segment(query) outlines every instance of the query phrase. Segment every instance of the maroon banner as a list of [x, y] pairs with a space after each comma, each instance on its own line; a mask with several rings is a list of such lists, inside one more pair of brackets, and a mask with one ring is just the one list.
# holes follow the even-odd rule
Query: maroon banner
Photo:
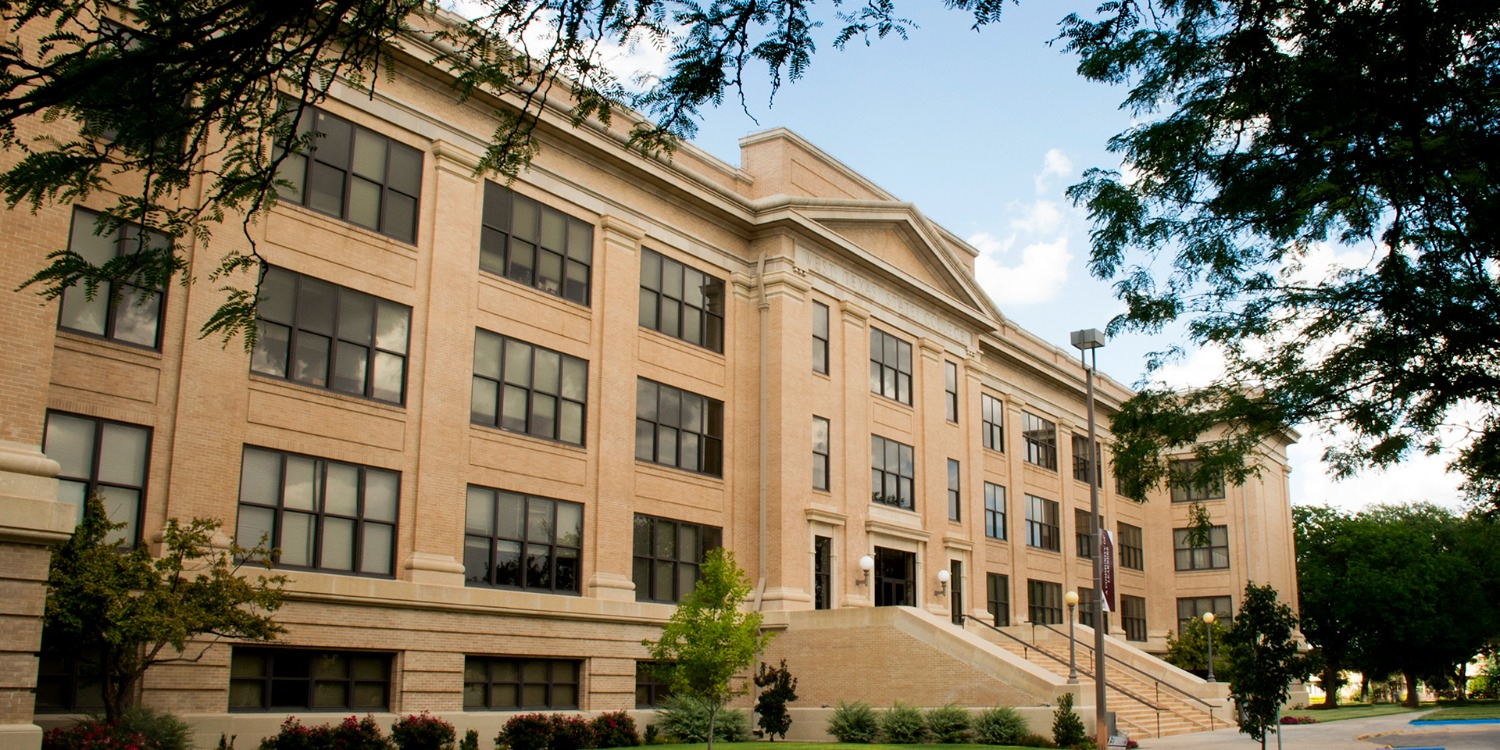
[[1111, 533], [1106, 529], [1101, 529], [1100, 545], [1101, 549], [1101, 587], [1103, 594], [1103, 609], [1106, 613], [1115, 611], [1115, 568], [1114, 545]]

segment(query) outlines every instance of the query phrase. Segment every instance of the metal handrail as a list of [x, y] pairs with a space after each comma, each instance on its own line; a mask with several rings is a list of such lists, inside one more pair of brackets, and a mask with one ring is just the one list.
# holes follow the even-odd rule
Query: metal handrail
[[[992, 624], [968, 615], [962, 615], [965, 623], [972, 620], [1003, 636], [1011, 639], [1046, 656], [1063, 665], [1069, 665], [1068, 661], [1034, 644], [1028, 644], [1023, 640], [1007, 632]], [[1165, 709], [1128, 690], [1117, 684], [1111, 682], [1106, 678], [1105, 685], [1134, 700], [1152, 710], [1160, 712]], [[1077, 667], [1078, 672], [1092, 680], [1094, 675], [1084, 667]]]
[[[1158, 678], [1133, 665], [1126, 662], [1106, 652], [1106, 659], [1139, 674], [1144, 677], [1150, 679], [1159, 687], [1163, 685], [1173, 692], [1178, 693], [1212, 711], [1216, 707], [1172, 684], [1163, 682]], [[1042, 623], [1044, 628], [1065, 639], [1070, 637], [1050, 624]], [[1073, 641], [1091, 652], [1093, 651], [1092, 645], [1074, 638]]]

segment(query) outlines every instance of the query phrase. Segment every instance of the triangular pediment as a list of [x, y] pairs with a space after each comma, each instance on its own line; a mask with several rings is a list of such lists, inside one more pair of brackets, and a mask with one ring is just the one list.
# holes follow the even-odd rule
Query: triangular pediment
[[932, 248], [915, 236], [908, 223], [889, 221], [854, 222], [846, 221], [822, 221], [824, 227], [913, 279], [958, 298], [963, 298], [966, 294], [958, 282], [939, 261]]

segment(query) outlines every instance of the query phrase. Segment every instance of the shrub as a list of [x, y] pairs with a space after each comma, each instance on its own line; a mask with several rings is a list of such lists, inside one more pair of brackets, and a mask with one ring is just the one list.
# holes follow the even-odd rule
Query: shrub
[[641, 745], [641, 738], [632, 717], [626, 711], [617, 711], [602, 714], [594, 718], [591, 724], [595, 746], [599, 748], [630, 747]]
[[473, 729], [468, 729], [458, 746], [459, 750], [479, 750], [479, 736], [477, 730]]
[[184, 721], [172, 713], [137, 706], [126, 709], [115, 726], [115, 731], [130, 734], [140, 734], [143, 738], [142, 750], [193, 750], [193, 733], [191, 727]]
[[898, 702], [880, 715], [880, 735], [885, 742], [897, 744], [919, 744], [926, 741], [928, 734], [927, 722], [920, 709]]
[[1032, 733], [1028, 733], [1023, 736], [1014, 744], [1024, 747], [1055, 748], [1058, 746], [1052, 740], [1038, 734]]
[[277, 734], [269, 737], [263, 738], [259, 745], [259, 750], [317, 750], [331, 745], [331, 727], [326, 725], [312, 726], [302, 725], [295, 716], [289, 716], [281, 725]]
[[1312, 724], [1319, 723], [1316, 718], [1308, 716], [1301, 717], [1295, 716], [1282, 716], [1279, 723], [1283, 725], [1291, 725]]
[[[658, 713], [661, 731], [684, 743], [707, 742], [709, 728], [709, 704], [701, 699], [683, 695], [673, 695], [664, 700]], [[719, 711], [714, 723], [713, 732], [715, 741], [732, 742], [748, 741], [750, 737], [748, 717], [742, 710], [726, 707]]]
[[926, 722], [928, 730], [936, 742], [948, 744], [968, 743], [971, 733], [969, 712], [964, 708], [952, 702], [941, 707], [932, 709], [926, 713]]
[[653, 724], [647, 726], [644, 732], [643, 739], [643, 744], [648, 745], [654, 745], [665, 744], [663, 739], [657, 726]]
[[144, 736], [136, 732], [125, 732], [102, 721], [90, 718], [65, 727], [58, 727], [45, 732], [42, 741], [42, 750], [135, 750], [144, 746], [146, 740]]
[[394, 750], [394, 746], [390, 740], [382, 735], [381, 729], [372, 716], [368, 715], [362, 719], [352, 716], [345, 718], [341, 724], [331, 729], [332, 746], [344, 750]]
[[873, 743], [878, 735], [878, 722], [874, 711], [869, 705], [859, 701], [844, 704], [841, 700], [828, 723], [828, 733], [843, 743]]
[[400, 750], [454, 750], [456, 735], [454, 725], [425, 711], [418, 715], [409, 715], [396, 721], [391, 730], [391, 738]]
[[1073, 711], [1074, 697], [1072, 693], [1066, 693], [1058, 698], [1058, 706], [1054, 713], [1052, 729], [1053, 740], [1058, 747], [1071, 748], [1081, 745], [1087, 736], [1081, 718]]
[[1013, 707], [995, 707], [982, 712], [974, 719], [973, 726], [976, 741], [981, 744], [1004, 745], [1019, 744], [1020, 739], [1028, 734], [1028, 724]]
[[336, 726], [325, 725], [303, 726], [294, 716], [286, 718], [277, 734], [263, 739], [259, 746], [259, 750], [322, 750], [335, 747], [341, 750], [395, 750], [392, 742], [382, 734], [380, 727], [370, 715], [361, 719], [355, 716], [349, 716]]
[[508, 747], [512, 750], [548, 750], [551, 740], [553, 723], [548, 715], [537, 713], [515, 715], [505, 723], [496, 738], [496, 745], [500, 747]]
[[558, 714], [553, 714], [551, 718], [552, 722], [552, 732], [549, 746], [550, 750], [580, 750], [595, 747], [593, 732], [587, 720], [577, 716]]
[[754, 680], [756, 686], [766, 689], [759, 695], [755, 709], [759, 717], [758, 724], [765, 734], [766, 738], [772, 741], [779, 735], [783, 740], [792, 723], [786, 704], [797, 700], [796, 691], [797, 682], [787, 669], [784, 659], [777, 668], [769, 668], [763, 663]]

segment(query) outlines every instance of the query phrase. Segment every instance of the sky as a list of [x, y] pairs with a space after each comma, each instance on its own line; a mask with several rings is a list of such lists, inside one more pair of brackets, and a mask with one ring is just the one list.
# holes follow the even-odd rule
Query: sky
[[[1106, 150], [1109, 138], [1131, 126], [1131, 114], [1118, 109], [1126, 90], [1084, 80], [1075, 73], [1076, 59], [1048, 41], [1057, 36], [1058, 22], [1069, 10], [1087, 10], [1096, 3], [1025, 2], [1005, 8], [1001, 22], [974, 31], [972, 18], [930, 0], [907, 0], [896, 7], [916, 23], [905, 40], [894, 37], [833, 49], [831, 26], [818, 32], [819, 48], [802, 79], [782, 85], [771, 104], [764, 76], [749, 76], [744, 109], [734, 94], [705, 115], [693, 144], [726, 162], [739, 165], [739, 138], [776, 127], [788, 128], [979, 249], [977, 280], [1007, 317], [1042, 338], [1069, 351], [1069, 331], [1104, 327], [1124, 309], [1108, 285], [1087, 273], [1089, 219], [1064, 194], [1089, 167], [1119, 169], [1120, 159]], [[1335, 482], [1319, 458], [1329, 438], [1313, 425], [1300, 425], [1301, 440], [1290, 449], [1292, 502], [1357, 509], [1372, 504], [1427, 500], [1460, 509], [1458, 481], [1443, 469], [1450, 457], [1417, 456], [1398, 467]], [[1098, 369], [1125, 385], [1136, 385], [1145, 373], [1147, 355], [1183, 342], [1170, 333], [1157, 336], [1127, 333], [1098, 350]], [[1169, 384], [1187, 386], [1210, 381], [1221, 365], [1214, 351], [1192, 351], [1157, 374]], [[620, 53], [612, 68], [652, 71], [664, 69], [665, 55], [649, 48]], [[1329, 249], [1331, 264], [1348, 249]]]

